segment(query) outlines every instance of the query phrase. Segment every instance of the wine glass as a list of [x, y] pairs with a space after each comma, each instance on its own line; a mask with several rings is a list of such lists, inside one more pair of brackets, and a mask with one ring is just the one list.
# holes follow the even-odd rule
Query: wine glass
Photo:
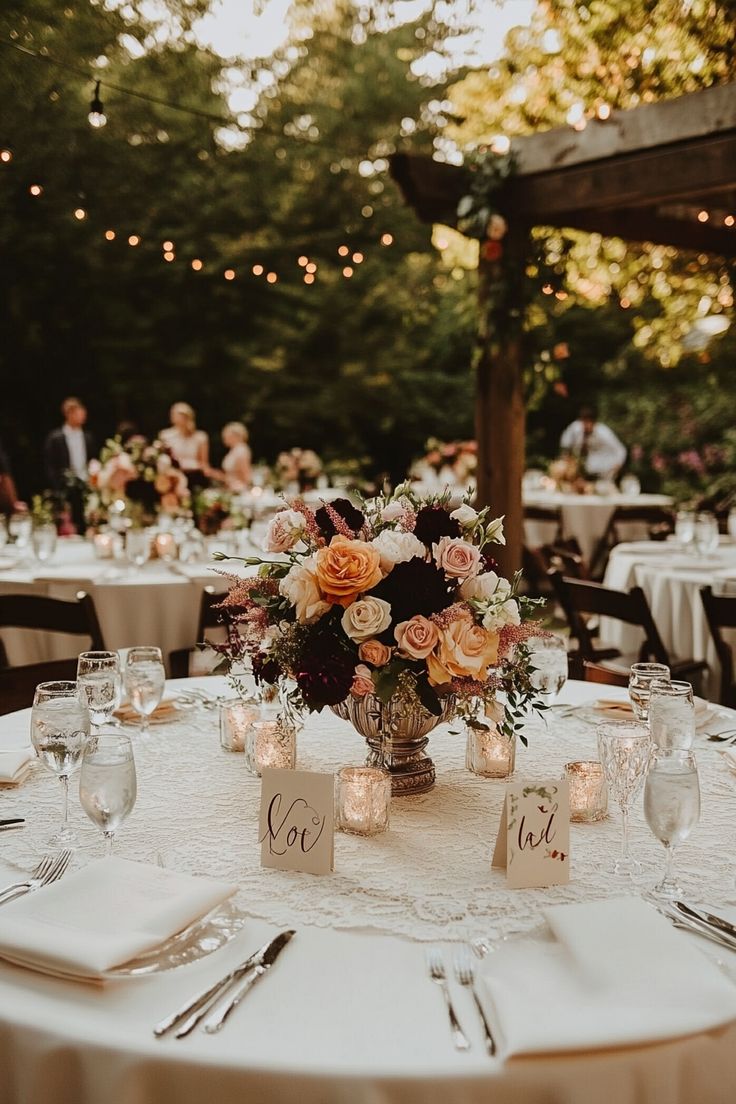
[[706, 556], [710, 555], [717, 550], [719, 542], [719, 529], [717, 517], [711, 513], [704, 512], [696, 514], [694, 526], [694, 542], [696, 551], [701, 555]]
[[686, 552], [692, 551], [695, 531], [695, 512], [687, 510], [681, 510], [676, 513], [675, 528], [675, 536]]
[[31, 740], [41, 762], [60, 779], [63, 787], [63, 809], [61, 826], [58, 831], [49, 841], [51, 847], [75, 847], [78, 841], [76, 833], [68, 826], [68, 778], [81, 761], [90, 732], [89, 712], [85, 701], [80, 698], [78, 684], [73, 681], [43, 682], [36, 687], [31, 714]]
[[34, 554], [37, 560], [42, 563], [47, 562], [52, 556], [56, 548], [57, 540], [57, 530], [54, 524], [49, 523], [35, 526], [32, 532], [32, 546]]
[[530, 680], [533, 687], [539, 691], [540, 695], [548, 706], [552, 705], [566, 681], [568, 674], [568, 657], [565, 641], [560, 637], [551, 634], [547, 636], [531, 637], [527, 642], [528, 652], [532, 670]]
[[654, 680], [670, 680], [670, 668], [665, 664], [653, 662], [634, 663], [630, 668], [629, 687], [629, 696], [634, 714], [637, 721], [647, 723], [649, 716], [649, 706], [651, 690], [651, 685]]
[[112, 716], [120, 701], [121, 683], [120, 658], [117, 652], [103, 651], [82, 652], [78, 657], [77, 670], [77, 683], [89, 709], [92, 729], [111, 723]]
[[124, 684], [132, 706], [141, 717], [141, 736], [146, 737], [149, 732], [149, 718], [160, 702], [165, 687], [165, 673], [161, 651], [158, 647], [146, 647], [132, 647], [127, 653], [124, 676]]
[[695, 736], [695, 715], [693, 687], [689, 682], [654, 679], [650, 689], [649, 718], [650, 731], [654, 744], [663, 749], [687, 749], [691, 747]]
[[659, 749], [654, 750], [644, 789], [644, 815], [650, 829], [665, 847], [665, 869], [662, 878], [652, 891], [655, 895], [669, 899], [682, 895], [675, 874], [675, 848], [688, 837], [698, 822], [700, 815], [700, 792], [696, 760], [691, 752], [678, 749]]
[[133, 809], [137, 794], [136, 770], [132, 744], [129, 736], [105, 733], [91, 736], [83, 757], [80, 779], [80, 802], [89, 819], [102, 830], [105, 841], [105, 857], [111, 856], [115, 833]]
[[620, 807], [622, 818], [622, 837], [620, 857], [614, 863], [613, 872], [618, 875], [630, 877], [639, 873], [642, 865], [630, 855], [628, 833], [628, 817], [630, 804], [642, 786], [649, 761], [651, 742], [649, 731], [645, 725], [633, 722], [623, 721], [597, 725], [597, 738], [599, 754], [609, 791]]
[[151, 540], [149, 532], [145, 529], [130, 529], [126, 532], [125, 541], [125, 552], [128, 562], [134, 565], [139, 571], [150, 557], [150, 546]]

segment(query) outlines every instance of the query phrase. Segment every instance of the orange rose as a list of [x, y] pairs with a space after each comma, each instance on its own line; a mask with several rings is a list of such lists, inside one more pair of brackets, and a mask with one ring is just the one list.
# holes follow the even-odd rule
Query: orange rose
[[424, 616], [416, 615], [408, 621], [400, 622], [395, 628], [394, 633], [401, 653], [415, 659], [425, 658], [433, 651], [440, 639], [440, 635], [436, 626]]
[[359, 647], [358, 652], [359, 658], [365, 663], [370, 664], [375, 667], [379, 667], [385, 665], [389, 660], [392, 654], [392, 648], [375, 639], [371, 639], [362, 642]]
[[376, 585], [382, 579], [379, 551], [371, 545], [361, 541], [349, 539], [339, 534], [332, 538], [329, 546], [318, 551], [315, 558], [315, 572], [318, 584], [325, 599], [345, 607], [349, 606], [359, 594]]
[[467, 614], [451, 623], [447, 628], [440, 630], [440, 640], [436, 650], [426, 658], [429, 680], [434, 686], [450, 682], [455, 677], [468, 677], [482, 681], [487, 678], [488, 667], [495, 664], [498, 658], [498, 633], [489, 632], [474, 622], [471, 615]]
[[358, 664], [355, 669], [350, 692], [354, 697], [363, 697], [368, 694], [373, 692], [375, 688], [369, 668], [364, 664]]

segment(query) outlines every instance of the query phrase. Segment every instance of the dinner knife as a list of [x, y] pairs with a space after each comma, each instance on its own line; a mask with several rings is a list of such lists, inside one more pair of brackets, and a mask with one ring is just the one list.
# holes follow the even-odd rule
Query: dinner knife
[[0, 831], [10, 830], [23, 827], [25, 824], [25, 818], [8, 818], [6, 819], [0, 819]]
[[718, 937], [719, 942], [730, 949], [736, 951], [736, 938], [727, 933], [716, 925], [709, 922], [697, 912], [682, 902], [674, 901], [673, 903], [676, 910], [682, 915], [688, 918], [693, 928], [704, 934], [714, 935]]
[[202, 1017], [196, 1016], [197, 1012], [205, 1013], [210, 1005], [224, 993], [226, 988], [241, 978], [258, 963], [275, 940], [271, 939], [213, 985], [189, 1001], [182, 1007], [156, 1025], [153, 1030], [155, 1037], [161, 1037], [174, 1027], [186, 1020], [176, 1037], [182, 1037], [190, 1032]]
[[676, 907], [687, 914], [694, 916], [704, 922], [708, 923], [736, 941], [736, 926], [731, 923], [724, 918], [708, 912], [702, 909], [695, 909], [691, 906], [686, 905], [684, 902], [674, 901]]
[[266, 975], [284, 948], [295, 934], [294, 930], [287, 930], [276, 937], [262, 955], [260, 960], [252, 969], [230, 997], [218, 1004], [208, 1016], [203, 1025], [205, 1032], [211, 1034], [220, 1030], [229, 1016], [260, 978]]

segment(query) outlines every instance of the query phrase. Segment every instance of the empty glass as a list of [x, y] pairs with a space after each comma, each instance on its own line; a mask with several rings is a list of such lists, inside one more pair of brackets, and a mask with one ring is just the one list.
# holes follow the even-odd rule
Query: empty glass
[[531, 685], [536, 688], [547, 705], [551, 705], [564, 685], [568, 675], [568, 659], [565, 641], [556, 635], [530, 637], [527, 643], [531, 665], [534, 669], [531, 674]]
[[77, 683], [88, 706], [92, 726], [97, 727], [110, 723], [112, 716], [120, 701], [121, 684], [120, 658], [117, 652], [101, 651], [82, 652], [78, 657], [77, 672]]
[[687, 510], [682, 510], [677, 512], [675, 524], [675, 536], [682, 546], [685, 551], [691, 551], [693, 546], [695, 527], [695, 512]]
[[147, 529], [130, 529], [126, 532], [125, 539], [125, 553], [127, 561], [134, 565], [140, 570], [150, 557], [151, 545], [151, 537]]
[[629, 877], [640, 872], [642, 865], [630, 855], [628, 833], [628, 819], [630, 803], [642, 786], [649, 761], [651, 742], [649, 732], [645, 725], [632, 722], [612, 722], [597, 726], [597, 740], [600, 759], [605, 775], [609, 793], [618, 804], [622, 814], [622, 836], [620, 856], [614, 863], [613, 870], [615, 874]]
[[694, 529], [694, 543], [696, 551], [701, 555], [707, 556], [712, 554], [717, 550], [719, 542], [719, 530], [718, 521], [715, 515], [711, 513], [698, 513], [695, 518]]
[[648, 722], [651, 685], [654, 680], [670, 680], [670, 669], [666, 664], [645, 662], [633, 664], [630, 669], [629, 686], [629, 697], [632, 704], [632, 708], [637, 721]]
[[41, 763], [61, 780], [63, 791], [63, 809], [61, 825], [58, 831], [49, 841], [51, 847], [68, 847], [77, 845], [77, 835], [68, 825], [68, 779], [81, 761], [90, 732], [90, 719], [86, 704], [80, 697], [77, 683], [72, 681], [43, 682], [36, 687], [31, 714], [31, 739]]
[[649, 727], [654, 744], [663, 749], [687, 749], [691, 747], [695, 736], [695, 718], [693, 686], [687, 682], [656, 679], [651, 683], [649, 709]]
[[128, 736], [115, 734], [102, 734], [91, 736], [83, 758], [80, 779], [80, 802], [86, 814], [103, 833], [105, 841], [105, 856], [111, 855], [115, 833], [133, 809], [137, 794], [136, 768], [131, 741]]
[[161, 701], [165, 684], [165, 672], [161, 651], [158, 647], [132, 647], [127, 654], [124, 675], [125, 688], [132, 706], [141, 717], [141, 736], [147, 736], [149, 731], [149, 718]]
[[672, 899], [682, 894], [675, 875], [675, 848], [688, 837], [698, 822], [700, 815], [700, 792], [696, 761], [694, 755], [689, 751], [656, 749], [653, 753], [644, 789], [644, 812], [647, 823], [653, 833], [665, 847], [665, 869], [662, 879], [652, 890], [656, 895]]
[[10, 536], [14, 540], [16, 548], [20, 553], [24, 553], [29, 549], [33, 525], [32, 518], [29, 513], [21, 512], [10, 515], [8, 526], [8, 532]]
[[50, 523], [34, 526], [32, 533], [32, 545], [34, 554], [37, 560], [42, 563], [48, 561], [52, 556], [56, 548], [57, 540], [57, 530], [55, 524]]

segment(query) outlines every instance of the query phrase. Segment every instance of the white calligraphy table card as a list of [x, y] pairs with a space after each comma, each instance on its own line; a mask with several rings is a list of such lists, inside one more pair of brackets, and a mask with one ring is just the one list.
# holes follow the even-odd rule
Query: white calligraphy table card
[[569, 800], [569, 788], [567, 780], [556, 779], [537, 783], [516, 782], [507, 784], [500, 825], [491, 865], [506, 869], [509, 888], [541, 887], [568, 883], [570, 874], [569, 833], [570, 823]]
[[262, 778], [259, 837], [262, 865], [270, 868], [321, 874], [330, 873], [334, 868], [334, 776], [330, 774], [286, 769], [263, 768]]

